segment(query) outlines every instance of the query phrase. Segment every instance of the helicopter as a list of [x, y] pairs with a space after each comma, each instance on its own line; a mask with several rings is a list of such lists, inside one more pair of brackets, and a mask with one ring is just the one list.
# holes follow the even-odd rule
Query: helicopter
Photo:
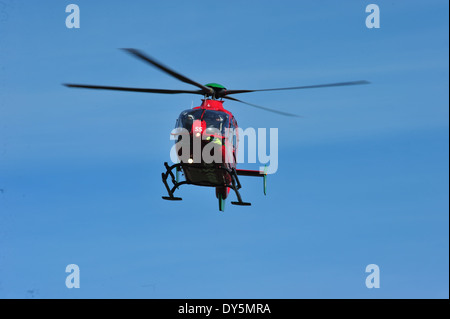
[[[305, 89], [369, 84], [365, 80], [292, 87], [261, 89], [235, 89], [229, 90], [220, 84], [216, 83], [201, 84], [175, 71], [137, 49], [127, 48], [122, 50], [143, 61], [155, 67], [165, 73], [183, 82], [196, 87], [192, 90], [161, 89], [77, 84], [64, 83], [65, 87], [149, 93], [170, 94], [194, 94], [203, 96], [201, 105], [181, 112], [176, 122], [175, 128], [171, 133], [176, 141], [176, 154], [179, 161], [172, 165], [164, 163], [166, 171], [162, 173], [162, 181], [169, 196], [162, 196], [163, 200], [176, 201], [183, 199], [173, 195], [180, 186], [187, 184], [215, 188], [215, 193], [219, 203], [219, 211], [225, 211], [225, 202], [231, 189], [235, 192], [238, 201], [232, 201], [231, 205], [250, 206], [251, 202], [244, 202], [239, 191], [242, 186], [238, 176], [259, 177], [263, 179], [263, 191], [266, 196], [267, 176], [267, 171], [237, 169], [236, 163], [239, 139], [237, 120], [232, 113], [223, 107], [224, 99], [242, 103], [256, 108], [285, 116], [298, 117], [298, 115], [246, 102], [231, 96], [232, 95], [255, 92]], [[180, 180], [180, 174], [184, 175], [184, 180]], [[202, 153], [211, 156], [207, 156], [201, 157]], [[168, 182], [169, 177], [172, 184]]]

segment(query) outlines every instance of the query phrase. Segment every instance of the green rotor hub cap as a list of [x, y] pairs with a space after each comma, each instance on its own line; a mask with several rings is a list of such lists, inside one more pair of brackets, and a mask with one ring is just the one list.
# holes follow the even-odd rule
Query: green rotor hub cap
[[227, 89], [223, 86], [217, 83], [209, 83], [204, 86], [209, 87], [215, 89], [222, 89], [226, 90]]

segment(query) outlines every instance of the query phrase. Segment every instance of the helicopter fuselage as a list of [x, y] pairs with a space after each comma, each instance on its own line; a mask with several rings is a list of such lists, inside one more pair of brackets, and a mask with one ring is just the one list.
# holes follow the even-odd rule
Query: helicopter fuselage
[[221, 193], [223, 198], [227, 197], [229, 190], [226, 186], [231, 184], [232, 179], [230, 172], [236, 169], [236, 165], [238, 138], [237, 122], [231, 112], [223, 108], [223, 101], [211, 99], [204, 99], [201, 105], [199, 106], [182, 112], [176, 122], [176, 127], [173, 135], [178, 135], [176, 142], [178, 160], [187, 183], [200, 186], [205, 186], [216, 187], [216, 195]]

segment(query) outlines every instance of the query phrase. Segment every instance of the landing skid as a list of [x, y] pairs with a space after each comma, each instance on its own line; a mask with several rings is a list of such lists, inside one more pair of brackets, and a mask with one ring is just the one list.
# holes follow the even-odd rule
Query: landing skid
[[231, 202], [232, 205], [245, 206], [251, 206], [251, 203], [245, 202], [233, 202], [235, 201]]
[[[162, 181], [165, 186], [169, 196], [162, 196], [162, 199], [166, 200], [177, 201], [182, 200], [182, 198], [174, 196], [174, 193], [181, 185], [188, 184], [196, 185], [187, 181], [178, 181], [179, 172], [182, 171], [182, 164], [180, 163], [169, 166], [167, 162], [165, 162], [164, 165], [166, 169], [166, 173], [162, 173]], [[239, 181], [238, 176], [235, 169], [230, 169], [223, 167], [219, 167], [215, 169], [220, 169], [226, 171], [231, 177], [231, 184], [225, 185], [221, 185], [219, 186], [231, 188], [235, 193], [237, 197], [237, 201], [231, 202], [231, 204], [241, 206], [249, 206], [252, 204], [243, 201], [239, 192], [241, 185]], [[219, 210], [224, 211], [225, 204], [225, 200], [220, 194], [219, 198]], [[173, 186], [169, 187], [168, 181], [169, 175]], [[173, 172], [174, 168], [176, 171], [175, 175]]]
[[182, 198], [178, 197], [174, 197], [162, 196], [162, 199], [166, 200], [177, 201], [182, 200]]
[[[167, 200], [174, 201], [178, 201], [183, 199], [180, 197], [175, 197], [174, 194], [175, 190], [181, 185], [186, 184], [188, 183], [186, 181], [180, 182], [178, 182], [179, 177], [179, 173], [181, 170], [181, 164], [175, 164], [171, 166], [170, 167], [166, 161], [164, 164], [166, 168], [166, 173], [162, 173], [162, 179], [165, 186], [169, 195], [170, 196], [162, 196], [162, 199]], [[171, 188], [170, 188], [167, 182], [167, 178], [170, 176], [172, 181], [172, 184], [175, 185]], [[175, 176], [171, 170], [176, 169], [176, 174]]]

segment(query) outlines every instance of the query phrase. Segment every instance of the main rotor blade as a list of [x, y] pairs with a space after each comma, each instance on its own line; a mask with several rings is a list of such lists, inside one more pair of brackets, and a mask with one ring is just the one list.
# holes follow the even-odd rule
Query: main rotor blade
[[251, 90], [227, 90], [223, 92], [223, 96], [233, 94], [247, 93], [254, 92], [268, 91], [287, 90], [303, 89], [316, 88], [332, 87], [341, 86], [359, 85], [363, 84], [367, 84], [371, 83], [367, 81], [362, 80], [364, 81], [341, 82], [337, 83], [323, 84], [316, 85], [302, 86], [293, 87], [281, 88], [263, 89]]
[[173, 94], [187, 93], [204, 95], [202, 90], [176, 90], [162, 89], [140, 88], [123, 87], [109, 86], [88, 85], [80, 84], [62, 84], [68, 87], [75, 88], [79, 88], [98, 89], [107, 90], [126, 91], [135, 92], [150, 93]]
[[190, 79], [167, 67], [162, 64], [154, 59], [148, 56], [147, 56], [138, 50], [137, 49], [127, 48], [122, 49], [133, 55], [151, 64], [157, 68], [168, 74], [185, 83], [187, 83], [196, 86], [204, 91], [202, 92], [206, 94], [208, 93], [212, 94], [213, 93], [213, 89], [207, 87]]
[[251, 106], [264, 110], [279, 114], [286, 116], [295, 117], [302, 117], [300, 116], [295, 114], [284, 112], [269, 108], [261, 106], [246, 102], [243, 101], [232, 97], [226, 96], [223, 98], [226, 99], [238, 102]]

